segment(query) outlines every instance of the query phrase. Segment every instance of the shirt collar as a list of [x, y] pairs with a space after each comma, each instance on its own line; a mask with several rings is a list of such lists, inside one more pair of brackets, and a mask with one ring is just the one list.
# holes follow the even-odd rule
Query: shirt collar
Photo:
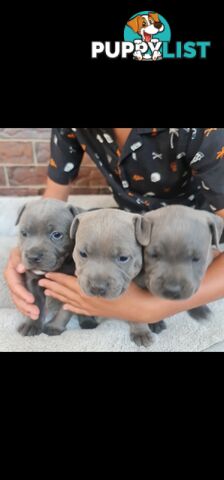
[[146, 134], [152, 136], [152, 137], [157, 136], [160, 132], [168, 130], [169, 129], [163, 128], [133, 128], [133, 129], [122, 152], [122, 154], [120, 158], [120, 163], [123, 162], [126, 157], [130, 155], [130, 153], [134, 153], [142, 147], [144, 142], [143, 138], [140, 136]]
[[136, 131], [140, 134], [154, 134], [159, 133], [163, 131], [168, 130], [167, 128], [136, 128]]

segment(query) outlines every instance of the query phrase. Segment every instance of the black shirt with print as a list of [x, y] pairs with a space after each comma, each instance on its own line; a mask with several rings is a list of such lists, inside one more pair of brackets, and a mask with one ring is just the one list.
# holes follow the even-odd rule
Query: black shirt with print
[[180, 204], [210, 211], [215, 212], [224, 208], [224, 128], [133, 128], [121, 153], [112, 133], [112, 129], [56, 128], [52, 130], [51, 151], [51, 159], [49, 167], [49, 177], [55, 182], [62, 185], [66, 185], [73, 181], [78, 175], [84, 152], [86, 151], [103, 174], [112, 190], [115, 198], [120, 208], [136, 212], [143, 212], [171, 204]]

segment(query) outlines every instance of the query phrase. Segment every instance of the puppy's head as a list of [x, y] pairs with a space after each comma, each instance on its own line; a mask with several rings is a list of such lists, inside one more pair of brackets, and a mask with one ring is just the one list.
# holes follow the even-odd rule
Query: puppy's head
[[151, 13], [147, 15], [138, 15], [126, 23], [135, 32], [142, 36], [143, 41], [148, 42], [151, 40], [151, 36], [156, 33], [164, 31], [164, 27], [159, 18], [158, 14], [154, 13]]
[[92, 296], [100, 296], [108, 299], [112, 299], [120, 296], [126, 291], [130, 283], [140, 272], [142, 265], [142, 248], [138, 243], [136, 239], [136, 223], [138, 216], [118, 210], [107, 209], [85, 213], [80, 215], [75, 219], [71, 228], [71, 236], [75, 242], [75, 247], [73, 255], [76, 266], [76, 273], [80, 285], [85, 294]]
[[58, 270], [62, 265], [67, 257], [72, 254], [73, 247], [73, 243], [70, 237], [70, 227], [75, 216], [80, 213], [80, 209], [77, 209], [59, 200], [47, 199], [42, 199], [23, 206], [19, 211], [16, 225], [19, 225], [19, 243], [22, 255], [22, 261], [27, 269], [39, 274], [46, 272]]
[[144, 260], [145, 282], [146, 286], [154, 295], [169, 299], [186, 299], [191, 297], [198, 289], [205, 274], [207, 268], [212, 259], [212, 243], [219, 247], [219, 243], [224, 226], [224, 221], [216, 215], [201, 211], [197, 211], [184, 206], [172, 206], [148, 213], [141, 219], [137, 222], [137, 236], [138, 240], [144, 247]]

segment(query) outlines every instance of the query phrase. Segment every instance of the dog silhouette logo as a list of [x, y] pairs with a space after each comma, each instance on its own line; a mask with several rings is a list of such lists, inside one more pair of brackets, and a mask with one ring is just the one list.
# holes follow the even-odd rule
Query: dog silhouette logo
[[133, 42], [135, 46], [133, 56], [133, 60], [146, 61], [157, 61], [163, 59], [163, 42], [170, 42], [171, 36], [171, 31], [168, 23], [164, 17], [156, 12], [148, 11], [142, 11], [144, 12], [139, 12], [130, 18], [125, 26], [124, 35], [124, 40], [128, 42]]

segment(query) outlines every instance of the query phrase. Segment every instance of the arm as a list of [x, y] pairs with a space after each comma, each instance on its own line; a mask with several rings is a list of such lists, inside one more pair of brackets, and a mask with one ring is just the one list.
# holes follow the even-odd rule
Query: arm
[[[224, 254], [214, 254], [214, 260], [207, 272], [199, 290], [192, 298], [182, 301], [171, 301], [154, 297], [148, 292], [140, 288], [133, 282], [124, 296], [112, 301], [86, 296], [80, 288], [78, 282], [75, 278], [60, 274], [48, 273], [47, 279], [41, 280], [41, 286], [46, 288], [45, 293], [50, 296], [59, 300], [65, 304], [66, 309], [77, 314], [96, 316], [102, 316], [108, 318], [116, 318], [129, 321], [143, 323], [154, 323], [181, 312], [192, 309], [219, 299], [224, 297]], [[224, 218], [224, 209], [217, 211], [217, 214]]]
[[[192, 298], [182, 301], [171, 301], [154, 297], [148, 292], [140, 288], [133, 282], [127, 292], [121, 297], [112, 301], [87, 296], [82, 292], [76, 279], [62, 274], [56, 274], [52, 273], [48, 274], [46, 280], [41, 280], [41, 286], [46, 288], [46, 294], [53, 297], [64, 303], [66, 309], [77, 314], [96, 316], [102, 316], [108, 318], [116, 318], [129, 321], [143, 323], [154, 323], [181, 312], [192, 309], [219, 299], [224, 297], [224, 254], [216, 254], [213, 262], [209, 268], [199, 290]], [[216, 213], [224, 218], [224, 208]]]
[[68, 200], [68, 197], [70, 193], [71, 187], [70, 185], [61, 185], [56, 183], [48, 177], [47, 182], [47, 186], [45, 192], [43, 196], [45, 198], [51, 198], [66, 201]]
[[224, 208], [224, 128], [214, 128], [206, 129], [198, 129], [203, 131], [203, 139], [196, 155], [192, 158], [189, 151], [187, 158], [189, 165], [192, 170], [192, 174], [196, 177], [197, 181], [201, 187], [200, 191], [201, 203], [200, 208], [214, 213], [218, 212]]
[[220, 210], [217, 212], [217, 215], [222, 216], [220, 217], [224, 218], [224, 209]]
[[220, 254], [214, 261], [208, 270], [206, 275], [199, 290], [191, 299], [182, 301], [173, 301], [161, 299], [153, 296], [146, 291], [139, 288], [136, 284], [132, 283], [127, 292], [121, 297], [113, 301], [92, 297], [86, 296], [81, 290], [76, 279], [60, 274], [55, 274], [51, 273], [47, 275], [48, 279], [40, 281], [41, 286], [46, 287], [46, 294], [61, 301], [68, 310], [80, 314], [94, 316], [102, 316], [108, 318], [116, 318], [124, 320], [142, 323], [154, 323], [180, 312], [192, 309], [224, 297], [224, 254]]

